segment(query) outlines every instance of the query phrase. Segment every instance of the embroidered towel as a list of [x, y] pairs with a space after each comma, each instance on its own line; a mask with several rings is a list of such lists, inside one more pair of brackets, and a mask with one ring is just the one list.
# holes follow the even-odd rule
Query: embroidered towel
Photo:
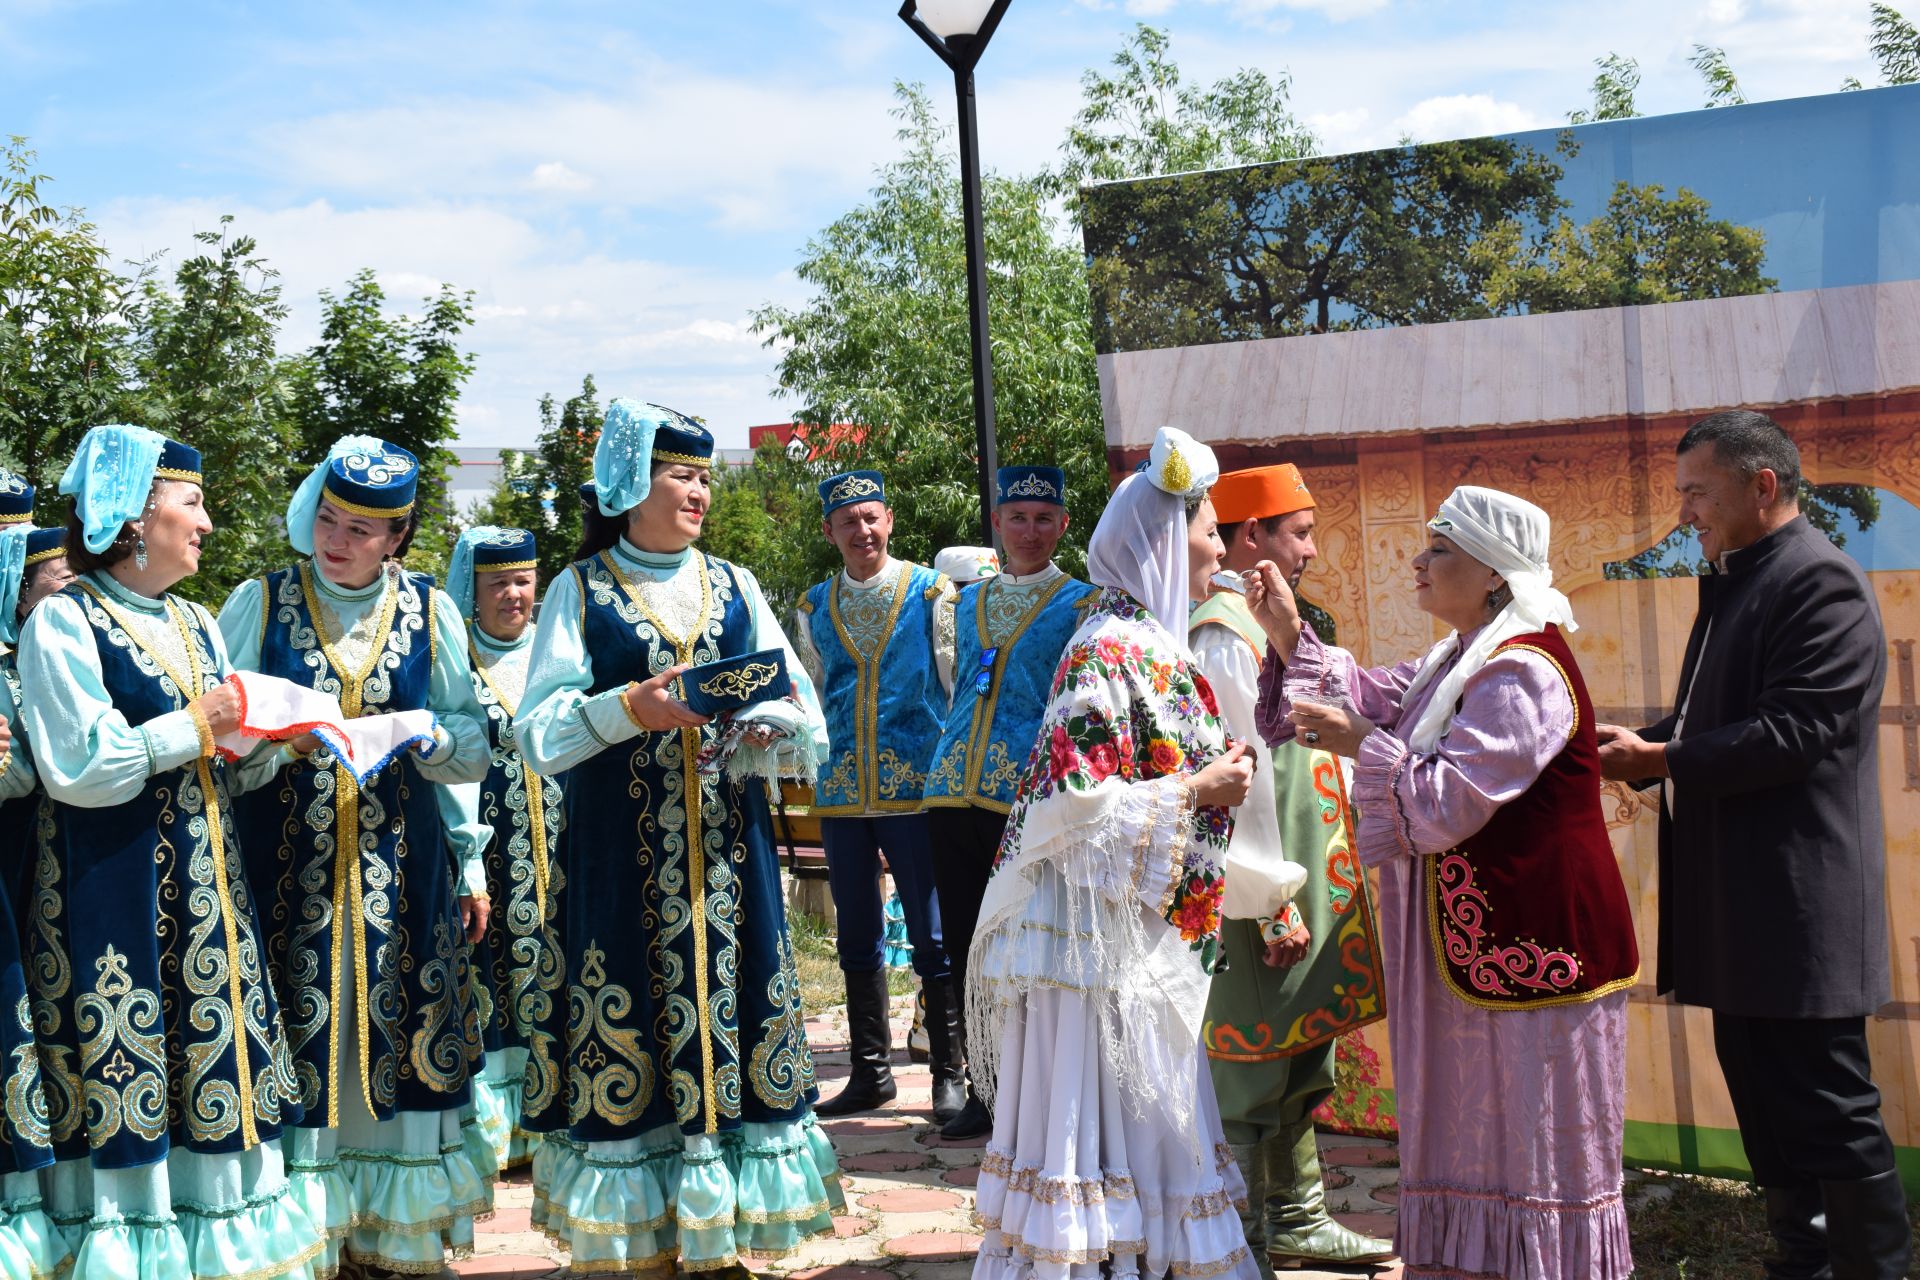
[[235, 672], [227, 678], [242, 698], [240, 727], [215, 739], [215, 747], [227, 760], [236, 760], [250, 752], [257, 740], [287, 741], [307, 733], [315, 734], [361, 785], [402, 752], [422, 741], [432, 744], [437, 720], [431, 711], [423, 709], [347, 718], [335, 697], [279, 677], [252, 672]]

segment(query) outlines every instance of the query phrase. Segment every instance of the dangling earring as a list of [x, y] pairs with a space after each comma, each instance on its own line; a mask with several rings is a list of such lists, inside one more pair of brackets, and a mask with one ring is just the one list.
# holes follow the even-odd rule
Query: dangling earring
[[148, 567], [148, 556], [144, 536], [140, 536], [136, 540], [133, 553], [133, 559], [137, 568], [143, 571]]

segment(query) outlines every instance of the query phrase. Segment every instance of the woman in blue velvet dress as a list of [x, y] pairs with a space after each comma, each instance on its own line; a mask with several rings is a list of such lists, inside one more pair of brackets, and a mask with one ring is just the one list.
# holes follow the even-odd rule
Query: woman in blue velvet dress
[[[289, 540], [304, 559], [238, 587], [220, 611], [220, 624], [237, 667], [286, 678], [335, 695], [348, 717], [429, 708], [438, 720], [432, 742], [408, 750], [361, 783], [325, 750], [292, 760], [274, 783], [245, 798], [240, 811], [249, 867], [262, 899], [269, 960], [286, 1019], [305, 1116], [288, 1145], [294, 1189], [329, 1236], [328, 1267], [345, 1256], [361, 1274], [438, 1274], [447, 1249], [470, 1251], [473, 1219], [492, 1209], [493, 1154], [472, 1118], [471, 1085], [483, 1053], [468, 977], [468, 945], [484, 929], [487, 909], [481, 853], [490, 834], [453, 788], [485, 778], [490, 758], [458, 608], [426, 577], [400, 567], [414, 528], [418, 463], [408, 452], [371, 437], [346, 437], [298, 488], [287, 513]], [[291, 754], [319, 746], [309, 739], [292, 745]]]
[[86, 1209], [71, 1231], [75, 1280], [191, 1280], [309, 1276], [320, 1233], [291, 1194], [280, 1152], [280, 1132], [300, 1114], [280, 1011], [265, 971], [260, 925], [236, 837], [231, 798], [267, 776], [277, 753], [266, 747], [235, 766], [216, 754], [214, 737], [237, 728], [241, 709], [222, 637], [205, 611], [169, 593], [198, 568], [201, 540], [212, 528], [202, 498], [198, 453], [143, 428], [107, 425], [89, 431], [60, 485], [75, 500], [66, 553], [79, 578], [33, 610], [19, 638], [21, 717], [46, 800], [36, 815], [37, 870], [27, 957], [52, 1144], [68, 1176], [53, 1181]]
[[[768, 783], [783, 772], [811, 777], [825, 751], [825, 724], [812, 688], [751, 573], [694, 548], [708, 506], [713, 438], [697, 422], [659, 406], [613, 400], [594, 457], [598, 502], [611, 534], [550, 586], [542, 608], [525, 702], [515, 725], [523, 755], [542, 774], [569, 773], [562, 935], [569, 988], [565, 1043], [533, 1042], [527, 1104], [544, 1104], [562, 1090], [572, 1128], [543, 1142], [534, 1162], [536, 1217], [581, 1274], [661, 1268], [742, 1272], [742, 1257], [778, 1257], [831, 1226], [830, 1214], [843, 1204], [833, 1150], [812, 1119], [815, 1086], [771, 830]], [[784, 649], [794, 697], [757, 704], [724, 724], [695, 715], [675, 695], [684, 667], [770, 648]]]
[[[54, 1162], [29, 997], [24, 947], [34, 879], [36, 815], [45, 793], [39, 786], [29, 746], [19, 727], [20, 689], [13, 649], [21, 624], [34, 605], [72, 579], [65, 563], [63, 529], [35, 529], [30, 522], [34, 488], [0, 471], [0, 603], [0, 786], [0, 1275], [54, 1276], [72, 1259], [64, 1236], [46, 1212], [39, 1171]], [[8, 499], [26, 514], [19, 522], [6, 522]]]
[[537, 547], [532, 531], [481, 526], [464, 531], [456, 544], [448, 579], [449, 592], [468, 621], [475, 692], [487, 715], [491, 764], [485, 781], [465, 789], [493, 834], [485, 857], [487, 894], [492, 904], [486, 932], [474, 946], [471, 971], [486, 1052], [485, 1067], [474, 1086], [477, 1116], [503, 1170], [528, 1162], [543, 1130], [566, 1127], [564, 1108], [555, 1105], [531, 1116], [522, 1108], [532, 1036], [564, 1036], [564, 971], [556, 934], [563, 878], [559, 871], [563, 797], [560, 782], [532, 771], [519, 752], [512, 719], [523, 703], [534, 636], [532, 617], [538, 594]]

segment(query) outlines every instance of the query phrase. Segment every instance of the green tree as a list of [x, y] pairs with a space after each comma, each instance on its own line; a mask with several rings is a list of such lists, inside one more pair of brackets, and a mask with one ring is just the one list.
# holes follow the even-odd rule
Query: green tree
[[1528, 233], [1516, 219], [1495, 227], [1470, 249], [1487, 268], [1484, 299], [1493, 312], [1550, 312], [1744, 295], [1773, 290], [1778, 282], [1762, 273], [1766, 255], [1764, 232], [1711, 216], [1709, 203], [1684, 187], [1669, 199], [1659, 185], [1632, 186], [1622, 181], [1616, 185], [1605, 214], [1582, 225], [1560, 216], [1539, 255], [1528, 253], [1523, 243]]
[[1920, 31], [1898, 11], [1885, 4], [1875, 2], [1869, 6], [1871, 17], [1870, 49], [1880, 68], [1885, 85], [1901, 85], [1920, 82]]
[[[809, 241], [796, 271], [814, 295], [799, 307], [768, 305], [753, 313], [757, 330], [769, 345], [785, 348], [776, 371], [780, 389], [799, 403], [795, 419], [820, 433], [834, 423], [860, 423], [862, 429], [835, 440], [829, 460], [833, 470], [870, 465], [886, 473], [896, 514], [894, 553], [925, 562], [942, 546], [976, 541], [978, 517], [959, 172], [947, 135], [923, 88], [898, 85], [901, 155], [881, 169], [870, 197]], [[1083, 259], [1062, 243], [1044, 179], [987, 176], [983, 195], [999, 451], [1006, 463], [1047, 461], [1068, 471], [1073, 522], [1061, 561], [1076, 568], [1107, 491], [1095, 369], [1091, 351]], [[773, 583], [816, 581], [831, 573], [838, 559], [817, 530], [818, 507], [809, 490], [806, 520], [771, 548], [772, 560], [748, 565]], [[732, 537], [717, 517], [710, 538]], [[783, 470], [795, 490], [806, 482]]]
[[48, 204], [43, 188], [52, 180], [34, 170], [35, 154], [15, 135], [0, 153], [0, 456], [41, 488], [37, 516], [43, 524], [63, 523], [65, 504], [54, 493], [60, 475], [86, 429], [105, 419], [123, 390], [128, 372], [127, 307], [138, 285], [116, 273], [94, 227], [76, 210]]
[[1708, 90], [1708, 108], [1744, 104], [1747, 100], [1737, 78], [1731, 69], [1724, 48], [1695, 44], [1690, 63], [1701, 76]]
[[[1560, 209], [1560, 166], [1542, 152], [1507, 139], [1476, 139], [1186, 175], [1176, 181], [1111, 184], [1088, 192], [1083, 207], [1099, 350], [1116, 351], [1480, 317], [1491, 314], [1483, 296], [1494, 266], [1472, 246], [1494, 228], [1548, 227]], [[1522, 231], [1513, 252], [1531, 255], [1540, 236]]]
[[1595, 61], [1599, 70], [1592, 84], [1593, 105], [1591, 109], [1580, 109], [1569, 113], [1569, 122], [1577, 125], [1598, 121], [1634, 118], [1640, 115], [1635, 105], [1635, 97], [1640, 81], [1640, 73], [1637, 60], [1613, 52]]
[[1091, 69], [1082, 76], [1082, 104], [1061, 147], [1063, 158], [1050, 178], [1077, 209], [1079, 189], [1091, 183], [1305, 157], [1318, 148], [1316, 137], [1291, 113], [1291, 76], [1245, 68], [1204, 88], [1183, 84], [1165, 32], [1140, 23], [1114, 58], [1112, 76]]
[[316, 463], [339, 437], [351, 433], [374, 434], [417, 455], [422, 468], [418, 499], [421, 521], [410, 560], [432, 572], [443, 574], [456, 529], [446, 498], [446, 473], [454, 458], [447, 447], [456, 434], [455, 411], [460, 389], [473, 371], [472, 356], [458, 350], [457, 339], [472, 321], [472, 296], [445, 284], [417, 318], [387, 314], [384, 293], [371, 269], [362, 269], [339, 297], [324, 289], [320, 295], [324, 316], [320, 341], [291, 365], [288, 410], [298, 437], [302, 467]]
[[270, 569], [287, 555], [281, 521], [296, 441], [285, 420], [276, 337], [286, 313], [275, 272], [259, 258], [253, 238], [231, 234], [231, 217], [222, 217], [219, 230], [195, 233], [204, 251], [179, 264], [170, 290], [150, 279], [135, 310], [132, 349], [138, 384], [129, 396], [129, 417], [187, 442], [202, 452], [206, 471], [206, 498], [216, 526], [197, 575], [185, 587], [197, 599], [216, 607], [239, 581]]
[[592, 457], [604, 417], [592, 375], [585, 376], [579, 393], [557, 407], [552, 394], [542, 396], [539, 407], [540, 425], [533, 454], [509, 453], [503, 456], [503, 472], [487, 503], [478, 513], [478, 522], [531, 529], [536, 533], [541, 580], [546, 583], [567, 567], [582, 536], [583, 510], [578, 487], [592, 479]]

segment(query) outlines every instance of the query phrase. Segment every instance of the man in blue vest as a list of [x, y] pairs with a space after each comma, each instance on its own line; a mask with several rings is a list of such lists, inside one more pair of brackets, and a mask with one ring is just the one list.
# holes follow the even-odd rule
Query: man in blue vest
[[[1012, 466], [999, 468], [993, 524], [1006, 550], [1006, 570], [963, 590], [956, 609], [956, 673], [954, 696], [928, 778], [928, 805], [938, 809], [943, 854], [934, 865], [956, 989], [964, 995], [967, 952], [1008, 814], [1047, 704], [1053, 674], [1064, 648], [1078, 626], [1093, 586], [1066, 575], [1051, 559], [1068, 523], [1064, 472], [1054, 467]], [[977, 1137], [991, 1131], [991, 1114], [969, 1088], [964, 1109], [941, 1129], [944, 1137]]]
[[823, 533], [839, 550], [845, 569], [809, 590], [798, 609], [796, 643], [824, 702], [831, 750], [815, 787], [814, 814], [819, 815], [838, 930], [838, 956], [847, 986], [851, 1074], [846, 1088], [814, 1110], [827, 1117], [874, 1109], [897, 1095], [891, 1071], [887, 981], [883, 963], [884, 911], [877, 880], [883, 852], [905, 912], [913, 965], [925, 993], [935, 1120], [943, 1124], [958, 1112], [964, 1099], [959, 1054], [959, 1015], [941, 935], [925, 801], [926, 777], [946, 712], [953, 671], [953, 588], [945, 576], [923, 566], [892, 559], [887, 551], [894, 520], [879, 472], [854, 470], [822, 482]]

